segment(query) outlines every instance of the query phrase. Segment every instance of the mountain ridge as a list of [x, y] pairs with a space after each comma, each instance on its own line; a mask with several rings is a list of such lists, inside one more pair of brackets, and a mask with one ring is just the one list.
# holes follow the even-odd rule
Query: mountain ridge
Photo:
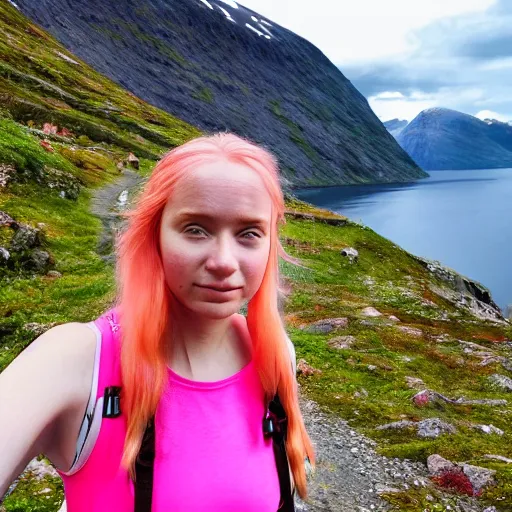
[[140, 2], [135, 9], [129, 0], [121, 0], [115, 7], [93, 0], [85, 4], [57, 1], [20, 0], [17, 4], [22, 12], [49, 31], [71, 51], [96, 69], [148, 102], [207, 132], [229, 130], [268, 146], [279, 158], [284, 176], [292, 186], [316, 186], [357, 183], [409, 181], [427, 176], [394, 141], [371, 110], [366, 100], [318, 48], [286, 29], [240, 5], [235, 9], [229, 4], [203, 0]]
[[439, 107], [434, 107], [423, 111], [406, 126], [396, 138], [405, 151], [425, 170], [449, 170], [504, 168], [512, 167], [512, 126], [498, 121], [483, 121], [473, 116], [450, 109]]

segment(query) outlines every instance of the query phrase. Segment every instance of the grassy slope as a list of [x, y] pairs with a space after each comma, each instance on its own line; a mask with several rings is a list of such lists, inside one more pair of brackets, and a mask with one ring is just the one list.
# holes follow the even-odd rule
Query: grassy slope
[[[322, 406], [350, 420], [351, 424], [378, 440], [381, 450], [388, 455], [422, 459], [434, 451], [456, 460], [468, 460], [499, 470], [499, 485], [486, 496], [491, 502], [503, 496], [512, 504], [512, 473], [505, 465], [480, 459], [485, 452], [512, 457], [509, 429], [511, 408], [455, 406], [416, 408], [409, 401], [414, 392], [405, 386], [405, 375], [421, 377], [428, 386], [451, 396], [506, 398], [505, 393], [487, 390], [485, 379], [488, 374], [505, 371], [496, 365], [482, 367], [463, 355], [456, 338], [476, 342], [501, 351], [499, 340], [512, 336], [511, 330], [473, 319], [431, 293], [427, 285], [434, 279], [412, 256], [370, 230], [352, 223], [339, 227], [290, 217], [283, 231], [283, 241], [290, 254], [300, 257], [307, 269], [283, 264], [283, 271], [293, 288], [286, 309], [289, 330], [299, 355], [324, 373], [300, 380], [303, 391]], [[75, 65], [59, 57], [57, 51], [76, 59], [50, 37], [30, 23], [8, 4], [0, 1], [0, 27], [4, 34], [0, 41], [0, 163], [12, 163], [27, 178], [0, 191], [0, 208], [21, 222], [45, 222], [49, 248], [63, 277], [57, 279], [23, 273], [3, 274], [0, 289], [0, 370], [6, 366], [35, 336], [23, 327], [29, 322], [45, 323], [89, 320], [104, 309], [114, 296], [113, 269], [95, 253], [101, 222], [89, 213], [90, 199], [93, 190], [118, 176], [115, 164], [131, 150], [142, 157], [142, 173], [149, 173], [155, 159], [167, 149], [197, 134], [196, 129], [144, 103], [80, 63]], [[506, 431], [506, 436], [485, 435], [459, 425], [459, 434], [421, 442], [409, 433], [399, 435], [373, 430], [379, 424], [399, 419], [403, 416], [416, 419], [437, 415], [455, 423], [462, 420], [493, 424]], [[6, 501], [6, 510], [57, 510], [62, 490], [57, 481], [44, 481], [38, 484], [26, 479]], [[353, 334], [357, 340], [352, 349], [338, 351], [327, 346], [329, 335], [307, 334], [299, 325], [330, 316], [348, 316], [350, 325], [342, 334]], [[59, 198], [58, 193], [40, 186], [32, 177], [49, 167], [72, 173], [85, 185], [77, 202]], [[359, 310], [370, 305], [424, 331], [422, 338], [411, 337], [377, 320], [373, 326], [360, 324]], [[51, 140], [56, 152], [49, 153], [40, 147], [41, 132], [34, 130], [49, 120], [74, 132], [76, 138]], [[400, 510], [423, 510], [421, 492], [392, 498], [400, 501]], [[339, 255], [339, 249], [347, 245], [358, 248], [360, 261], [352, 265]], [[325, 214], [300, 202], [289, 202], [289, 209]], [[431, 337], [448, 333], [450, 341], [438, 345]], [[354, 392], [363, 388], [369, 393], [367, 398], [354, 398]], [[49, 484], [53, 490], [50, 494], [36, 494]], [[439, 319], [447, 310], [449, 321]]]

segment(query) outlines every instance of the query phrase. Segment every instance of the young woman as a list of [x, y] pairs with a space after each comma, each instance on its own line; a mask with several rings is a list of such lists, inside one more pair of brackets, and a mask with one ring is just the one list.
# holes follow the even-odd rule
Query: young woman
[[[272, 412], [276, 395], [287, 417], [286, 452], [293, 484], [301, 497], [306, 498], [305, 458], [314, 463], [314, 453], [299, 410], [296, 382], [290, 356], [295, 354], [282, 324], [278, 308], [279, 277], [278, 256], [287, 257], [278, 238], [278, 225], [284, 221], [284, 204], [275, 160], [266, 150], [230, 133], [195, 139], [171, 151], [157, 165], [129, 218], [117, 248], [118, 305], [90, 324], [71, 323], [52, 328], [32, 343], [0, 376], [0, 497], [33, 456], [44, 453], [58, 469], [64, 481], [68, 512], [126, 512], [134, 510], [208, 512], [242, 511], [275, 512], [290, 500], [282, 476], [276, 440], [271, 431], [281, 432], [285, 424]], [[238, 313], [247, 304], [247, 318]]]

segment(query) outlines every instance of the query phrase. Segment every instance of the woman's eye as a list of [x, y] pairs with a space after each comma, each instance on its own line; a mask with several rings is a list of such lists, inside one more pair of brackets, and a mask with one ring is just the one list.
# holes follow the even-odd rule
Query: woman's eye
[[[260, 234], [254, 231], [250, 231], [243, 234], [243, 236], [247, 238], [248, 239], [252, 240], [253, 239], [260, 238]], [[248, 236], [249, 235], [251, 236]]]
[[203, 235], [204, 233], [204, 231], [202, 229], [198, 228], [191, 228], [186, 231], [187, 234], [196, 235]]

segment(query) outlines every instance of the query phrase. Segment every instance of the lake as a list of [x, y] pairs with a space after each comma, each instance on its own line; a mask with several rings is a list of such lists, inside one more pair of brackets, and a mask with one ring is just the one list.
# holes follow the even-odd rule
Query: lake
[[429, 171], [430, 178], [407, 184], [351, 186], [296, 190], [295, 194], [301, 199], [322, 207], [341, 213], [354, 221], [359, 221], [414, 254], [439, 261], [445, 265], [489, 288], [496, 303], [503, 309], [512, 302], [512, 169], [493, 169], [489, 170], [450, 171]]

